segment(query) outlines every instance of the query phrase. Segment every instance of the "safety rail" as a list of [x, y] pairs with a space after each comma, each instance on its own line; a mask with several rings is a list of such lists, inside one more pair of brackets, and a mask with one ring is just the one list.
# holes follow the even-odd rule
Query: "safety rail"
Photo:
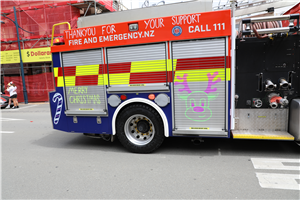
[[[242, 20], [242, 24], [246, 24], [246, 30], [244, 31], [242, 31], [242, 35], [254, 35], [255, 33], [255, 31], [250, 30], [250, 23], [265, 22], [270, 21], [289, 20], [290, 20], [290, 24], [289, 27], [272, 28], [266, 29], [257, 29], [257, 34], [276, 33], [292, 32], [296, 32], [299, 31], [299, 14], [290, 14], [292, 15], [274, 16], [266, 17], [250, 18], [244, 19]], [[294, 26], [293, 22], [296, 18], [297, 22], [297, 24], [298, 25]]]
[[53, 42], [54, 32], [55, 26], [63, 25], [64, 24], [68, 24], [69, 31], [71, 28], [71, 26], [69, 22], [61, 22], [63, 23], [58, 23], [53, 25], [52, 30], [51, 42], [51, 46], [53, 46]]

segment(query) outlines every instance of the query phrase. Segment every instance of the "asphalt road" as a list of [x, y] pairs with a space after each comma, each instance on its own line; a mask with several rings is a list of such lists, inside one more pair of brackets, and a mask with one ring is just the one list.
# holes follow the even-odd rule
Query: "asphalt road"
[[46, 102], [42, 104], [21, 104], [20, 109], [12, 110], [1, 110], [2, 160], [2, 199], [157, 199], [300, 199], [300, 148], [295, 142], [260, 141], [221, 139], [206, 139], [198, 145], [193, 144], [189, 138], [167, 138], [161, 147], [155, 152], [151, 154], [135, 154], [127, 152], [118, 141], [111, 143], [98, 139], [90, 138], [77, 133], [66, 133], [52, 129], [49, 106]]

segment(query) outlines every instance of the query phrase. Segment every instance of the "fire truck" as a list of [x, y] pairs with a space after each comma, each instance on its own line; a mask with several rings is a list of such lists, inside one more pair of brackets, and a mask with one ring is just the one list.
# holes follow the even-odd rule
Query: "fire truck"
[[[127, 150], [138, 153], [149, 153], [155, 151], [167, 137], [220, 138], [300, 141], [300, 49], [299, 14], [243, 19], [241, 25], [242, 29], [236, 34], [234, 10], [207, 11], [205, 6], [198, 7], [189, 5], [189, 9], [181, 9], [188, 13], [152, 12], [153, 17], [140, 19], [135, 15], [129, 15], [116, 21], [110, 23], [65, 30], [63, 38], [54, 39], [51, 49], [53, 61], [53, 71], [55, 82], [55, 90], [49, 94], [53, 129], [69, 132], [74, 132], [113, 141], [116, 137]], [[280, 25], [282, 20], [291, 20], [291, 25], [285, 28]], [[102, 19], [112, 19], [109, 14], [104, 14]], [[192, 8], [200, 12], [191, 12]], [[272, 24], [276, 28], [269, 28]]]

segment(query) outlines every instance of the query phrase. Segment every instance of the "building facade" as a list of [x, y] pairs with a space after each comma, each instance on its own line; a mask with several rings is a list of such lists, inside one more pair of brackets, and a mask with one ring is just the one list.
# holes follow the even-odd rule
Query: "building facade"
[[[118, 10], [118, 2], [111, 0], [96, 0], [92, 1], [76, 0], [49, 1], [43, 0], [39, 1], [33, 0], [18, 0], [14, 1], [1, 1], [1, 92], [4, 92], [5, 85], [12, 80], [17, 85], [18, 101], [24, 102], [22, 75], [21, 77], [21, 69], [17, 33], [15, 24], [12, 22], [16, 20], [14, 14], [14, 7], [16, 8], [17, 20], [19, 27], [19, 36], [21, 53], [22, 57], [26, 89], [28, 97], [28, 102], [35, 102], [48, 101], [48, 92], [54, 90], [54, 80], [52, 70], [52, 58], [50, 50], [51, 42], [52, 26], [57, 23], [64, 22], [69, 22], [72, 28], [77, 28], [77, 23], [78, 17], [99, 14], [106, 12], [112, 12]], [[54, 34], [55, 38], [63, 36], [63, 31], [68, 29], [67, 25], [64, 25], [55, 27]]]

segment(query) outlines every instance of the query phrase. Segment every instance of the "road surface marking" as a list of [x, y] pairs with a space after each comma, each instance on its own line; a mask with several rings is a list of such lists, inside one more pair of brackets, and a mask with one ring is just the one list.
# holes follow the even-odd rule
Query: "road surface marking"
[[281, 173], [283, 174], [275, 173], [262, 173], [256, 172], [256, 176], [258, 179], [259, 183], [262, 188], [280, 189], [293, 190], [300, 190], [300, 184], [298, 183], [300, 179], [300, 159], [283, 159], [263, 158], [251, 158], [252, 163], [255, 169], [272, 170], [287, 170], [295, 172], [295, 170], [299, 172], [296, 174], [289, 174]]
[[28, 108], [38, 106], [36, 105], [30, 105], [32, 106], [27, 106], [23, 107], [23, 105], [21, 108], [13, 109], [12, 108], [8, 110], [15, 111], [19, 111], [17, 110]]
[[6, 118], [0, 118], [0, 121], [14, 121], [19, 120], [23, 120], [25, 119], [20, 119]]
[[298, 174], [285, 174], [267, 173], [256, 173], [256, 175], [259, 181], [260, 186], [263, 188], [281, 189], [292, 190], [299, 190], [300, 192], [300, 184], [297, 183], [296, 179], [300, 180], [300, 175]]
[[300, 159], [275, 159], [257, 158], [251, 158], [252, 162], [255, 169], [262, 169], [281, 170], [295, 170], [299, 171], [300, 169]]
[[3, 133], [14, 133], [14, 131], [0, 131], [1, 135]]
[[5, 111], [14, 112], [25, 108], [29, 108], [34, 107], [39, 105], [33, 105], [31, 106], [23, 106], [25, 107], [22, 106], [21, 108], [11, 109], [13, 108], [7, 109], [9, 108], [5, 109], [1, 110], [1, 111]]

